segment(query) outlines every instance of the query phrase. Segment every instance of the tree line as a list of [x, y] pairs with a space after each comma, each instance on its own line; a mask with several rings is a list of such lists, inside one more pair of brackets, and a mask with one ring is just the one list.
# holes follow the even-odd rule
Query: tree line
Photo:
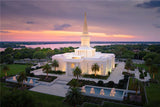
[[66, 49], [66, 47], [58, 49], [54, 48], [56, 49], [53, 50], [49, 48], [45, 48], [41, 49], [40, 47], [36, 48], [28, 48], [16, 49], [14, 50], [13, 48], [9, 47], [4, 50], [5, 51], [0, 52], [1, 58], [0, 56], [1, 60], [0, 58], [0, 63], [5, 63], [10, 64], [14, 62], [14, 60], [21, 59], [29, 58], [32, 59], [50, 59], [53, 55], [58, 54], [59, 54], [67, 52], [73, 52], [74, 50], [74, 48], [72, 47], [67, 47]]

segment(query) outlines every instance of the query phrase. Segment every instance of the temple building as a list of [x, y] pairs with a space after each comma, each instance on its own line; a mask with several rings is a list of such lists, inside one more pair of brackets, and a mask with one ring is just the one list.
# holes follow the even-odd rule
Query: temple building
[[99, 71], [96, 73], [99, 75], [108, 75], [108, 72], [111, 72], [115, 67], [115, 55], [111, 53], [106, 53], [96, 52], [96, 49], [90, 47], [90, 36], [88, 32], [87, 21], [86, 17], [86, 13], [85, 12], [84, 24], [83, 28], [83, 32], [81, 36], [81, 46], [77, 49], [75, 49], [75, 52], [60, 54], [59, 54], [52, 56], [52, 60], [57, 60], [59, 63], [59, 67], [56, 69], [66, 72], [66, 75], [71, 76], [73, 75], [73, 68], [74, 70], [76, 66], [80, 67], [82, 71], [82, 74], [94, 74], [94, 73], [91, 68], [93, 64], [97, 63], [99, 66]]

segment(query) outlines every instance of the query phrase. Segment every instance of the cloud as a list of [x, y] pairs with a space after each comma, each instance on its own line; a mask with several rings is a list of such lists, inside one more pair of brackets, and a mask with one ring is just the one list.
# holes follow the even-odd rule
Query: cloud
[[160, 24], [155, 24], [153, 25], [157, 28], [160, 28]]
[[54, 26], [54, 30], [63, 30], [72, 26], [69, 24], [63, 24], [61, 25], [56, 25]]
[[35, 24], [35, 22], [31, 21], [27, 21], [26, 24]]
[[154, 1], [145, 2], [141, 4], [137, 4], [136, 6], [138, 7], [145, 8], [156, 8], [160, 7], [160, 1], [158, 0], [159, 1], [152, 0]]
[[0, 31], [0, 33], [11, 33], [8, 31]]

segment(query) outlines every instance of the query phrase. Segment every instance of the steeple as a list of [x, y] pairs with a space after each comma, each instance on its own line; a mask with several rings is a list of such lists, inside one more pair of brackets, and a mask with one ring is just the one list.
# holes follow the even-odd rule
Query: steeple
[[86, 12], [85, 13], [84, 23], [83, 30], [83, 34], [88, 34], [88, 30], [87, 23]]

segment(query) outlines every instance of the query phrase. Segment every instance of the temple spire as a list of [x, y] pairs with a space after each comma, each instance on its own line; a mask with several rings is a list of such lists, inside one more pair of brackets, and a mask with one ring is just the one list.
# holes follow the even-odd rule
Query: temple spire
[[86, 12], [85, 13], [84, 23], [83, 30], [83, 34], [88, 34], [88, 30], [87, 23]]

